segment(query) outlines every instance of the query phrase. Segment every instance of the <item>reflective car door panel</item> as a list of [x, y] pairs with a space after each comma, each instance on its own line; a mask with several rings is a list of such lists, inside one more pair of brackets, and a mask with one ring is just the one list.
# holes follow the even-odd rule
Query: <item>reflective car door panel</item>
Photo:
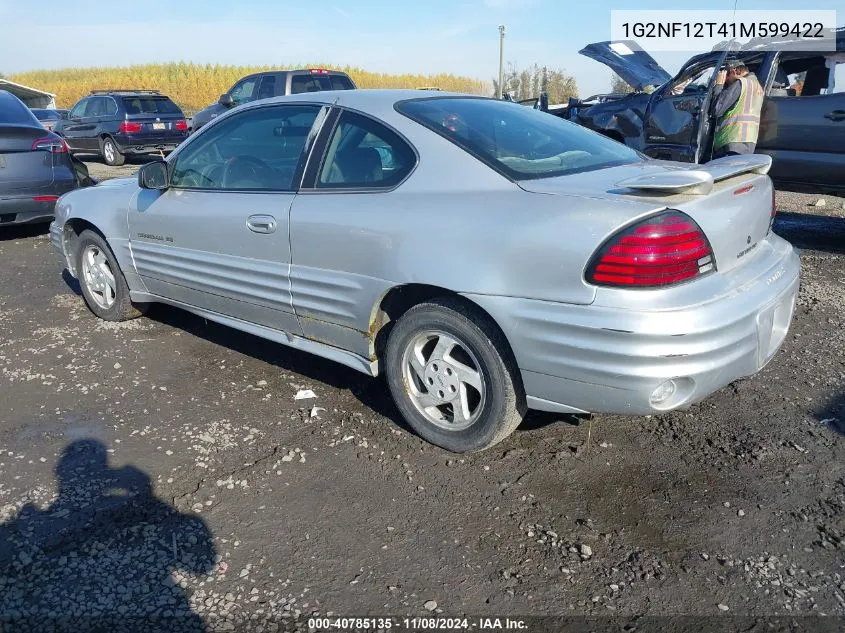
[[306, 140], [323, 107], [313, 104], [248, 107], [188, 141], [169, 163], [170, 188], [162, 192], [142, 190], [129, 214], [130, 237], [136, 269], [151, 293], [193, 306], [293, 334], [302, 334], [291, 302], [290, 271], [289, 215], [304, 157]]
[[820, 184], [834, 182], [845, 183], [845, 93], [836, 93], [829, 95], [767, 98], [761, 119], [761, 128], [756, 151], [772, 155], [774, 159], [769, 175], [777, 181], [813, 184]]
[[689, 162], [694, 161], [703, 95], [695, 94], [665, 97], [652, 103], [646, 120], [645, 131], [645, 154], [656, 158]]
[[318, 144], [325, 143], [324, 153], [319, 172], [311, 174], [310, 164], [305, 176], [310, 190], [297, 196], [291, 211], [291, 294], [294, 307], [306, 336], [368, 357], [372, 355], [370, 331], [374, 305], [394, 283], [378, 276], [394, 249], [389, 226], [401, 221], [402, 195], [393, 189], [401, 184], [416, 164], [416, 154], [406, 141], [380, 123], [356, 113], [341, 110], [335, 127], [326, 126], [326, 133]]
[[[130, 213], [130, 237], [135, 267], [150, 292], [174, 300], [291, 333], [299, 333], [299, 327], [291, 305], [289, 287], [290, 252], [288, 238], [288, 214], [294, 193], [251, 193], [198, 191], [172, 189], [164, 192], [142, 191]], [[258, 233], [249, 229], [247, 218], [257, 214], [275, 219], [275, 231]]]
[[[291, 296], [295, 297], [296, 309], [304, 335], [368, 357], [371, 351], [369, 345], [370, 309], [392, 285], [389, 281], [359, 274], [322, 267], [298, 266], [291, 266]], [[339, 226], [335, 229], [328, 225], [325, 232], [313, 233], [306, 229], [298, 230], [297, 239], [303, 254], [310, 244], [318, 250], [342, 237], [343, 228]], [[304, 216], [311, 211], [322, 214], [326, 210], [322, 205], [315, 205], [316, 199], [307, 200], [299, 196], [296, 210]], [[313, 258], [302, 256], [305, 262]], [[319, 212], [316, 206], [323, 208]]]

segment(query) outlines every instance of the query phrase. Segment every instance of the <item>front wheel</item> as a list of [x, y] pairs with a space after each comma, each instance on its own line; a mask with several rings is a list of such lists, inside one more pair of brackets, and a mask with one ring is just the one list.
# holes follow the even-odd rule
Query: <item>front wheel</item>
[[93, 231], [85, 230], [80, 234], [77, 246], [77, 254], [76, 269], [85, 302], [95, 315], [107, 321], [123, 321], [140, 316], [144, 312], [145, 305], [134, 305], [130, 299], [129, 288], [113, 254], [103, 237]]
[[389, 387], [398, 408], [409, 425], [425, 440], [454, 452], [478, 451], [491, 447], [512, 433], [522, 420], [526, 410], [526, 401], [516, 362], [504, 337], [489, 317], [467, 302], [451, 298], [440, 298], [414, 307], [399, 319], [389, 336], [385, 356], [385, 368]]
[[101, 152], [106, 164], [110, 166], [122, 166], [125, 162], [125, 155], [119, 151], [113, 139], [106, 137], [101, 141]]

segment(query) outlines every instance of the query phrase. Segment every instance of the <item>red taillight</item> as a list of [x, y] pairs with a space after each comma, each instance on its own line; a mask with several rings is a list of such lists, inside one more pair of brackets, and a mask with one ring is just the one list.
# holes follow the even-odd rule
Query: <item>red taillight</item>
[[42, 196], [35, 196], [31, 199], [36, 202], [54, 202], [58, 200], [58, 196], [48, 195]]
[[312, 69], [309, 71], [313, 74], [328, 74], [329, 71], [325, 69]]
[[42, 138], [34, 141], [31, 147], [32, 151], [49, 151], [52, 153], [68, 153], [69, 149], [64, 139], [57, 137], [51, 138]]
[[142, 128], [142, 124], [135, 122], [123, 121], [120, 125], [119, 131], [122, 133], [136, 133], [140, 132]]
[[694, 278], [716, 270], [712, 250], [706, 237], [694, 220], [682, 213], [675, 211], [668, 211], [649, 218], [617, 233], [600, 248], [587, 267], [586, 279], [589, 283], [605, 286], [647, 288], [667, 286]]
[[174, 129], [178, 130], [179, 131], [187, 131], [188, 129], [188, 125], [186, 120], [179, 120], [174, 123]]

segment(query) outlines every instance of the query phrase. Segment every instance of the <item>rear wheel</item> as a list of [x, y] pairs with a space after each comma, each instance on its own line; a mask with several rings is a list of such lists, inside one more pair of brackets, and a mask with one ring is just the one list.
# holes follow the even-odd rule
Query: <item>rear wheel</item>
[[450, 298], [441, 298], [416, 306], [403, 315], [390, 333], [385, 354], [385, 368], [389, 387], [398, 408], [409, 425], [425, 440], [454, 452], [468, 452], [486, 449], [506, 438], [521, 422], [526, 410], [525, 398], [516, 362], [504, 337], [489, 317], [466, 302]]
[[122, 166], [125, 162], [125, 156], [118, 149], [114, 141], [110, 137], [106, 137], [101, 140], [101, 153], [106, 164], [110, 166]]
[[93, 231], [85, 230], [80, 234], [77, 246], [77, 254], [76, 269], [85, 301], [91, 311], [100, 318], [109, 321], [123, 321], [140, 316], [145, 310], [145, 304], [136, 305], [131, 302], [128, 286], [113, 254], [103, 237]]

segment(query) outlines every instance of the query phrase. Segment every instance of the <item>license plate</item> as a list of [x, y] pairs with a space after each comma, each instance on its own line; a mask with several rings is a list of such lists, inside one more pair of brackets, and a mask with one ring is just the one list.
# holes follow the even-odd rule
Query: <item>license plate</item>
[[166, 129], [166, 124], [164, 123], [153, 123], [151, 127], [155, 130], [162, 130]]

